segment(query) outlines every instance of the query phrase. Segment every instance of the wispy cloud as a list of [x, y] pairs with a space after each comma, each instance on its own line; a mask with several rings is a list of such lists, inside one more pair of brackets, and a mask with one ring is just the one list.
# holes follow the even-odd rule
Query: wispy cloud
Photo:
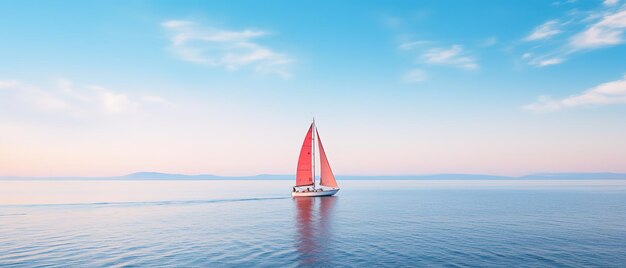
[[530, 111], [541, 112], [560, 110], [561, 109], [582, 106], [618, 104], [626, 104], [626, 75], [622, 79], [601, 84], [585, 91], [579, 94], [574, 95], [561, 99], [554, 100], [548, 96], [540, 96], [536, 102], [523, 106], [523, 108]]
[[[407, 56], [411, 64], [399, 77], [400, 82], [407, 84], [419, 83], [431, 79], [430, 73], [436, 71], [432, 69], [444, 69], [435, 67], [455, 68], [466, 70], [476, 70], [480, 67], [471, 50], [466, 49], [462, 44], [446, 43], [426, 38], [416, 38], [417, 35], [410, 29], [410, 25], [429, 18], [429, 12], [421, 12], [407, 19], [389, 16], [383, 17], [383, 25], [393, 31], [397, 51]], [[487, 38], [475, 40], [473, 48], [486, 48], [495, 45], [498, 41], [497, 36], [491, 36]]]
[[616, 5], [619, 1], [620, 0], [604, 0], [603, 3], [606, 6], [612, 6]]
[[483, 47], [490, 47], [496, 45], [498, 41], [497, 37], [493, 36], [488, 38], [487, 38], [480, 43], [480, 46]]
[[256, 73], [265, 74], [274, 74], [284, 78], [290, 78], [291, 74], [288, 69], [289, 65], [293, 60], [285, 54], [279, 53], [254, 41], [254, 39], [269, 35], [265, 31], [250, 29], [236, 31], [198, 26], [195, 22], [182, 20], [170, 20], [160, 24], [170, 34], [171, 49], [180, 59], [191, 62], [213, 66], [221, 66], [231, 70], [235, 70], [245, 67], [251, 67]]
[[0, 80], [0, 89], [4, 89], [13, 88], [17, 86], [18, 84], [19, 83], [15, 80]]
[[528, 64], [534, 66], [539, 67], [543, 67], [560, 64], [566, 61], [568, 55], [563, 53], [557, 53], [541, 54], [537, 55], [533, 53], [528, 52], [523, 54], [520, 58]]
[[539, 40], [546, 39], [558, 34], [562, 33], [562, 32], [559, 28], [560, 26], [557, 20], [550, 20], [535, 28], [534, 31], [525, 38], [523, 39], [526, 41], [534, 41]]
[[570, 45], [576, 49], [586, 49], [610, 46], [621, 44], [625, 42], [624, 32], [626, 29], [626, 10], [619, 10], [621, 11], [606, 14], [600, 17], [600, 20], [590, 25], [583, 31], [573, 36], [570, 40]]
[[[47, 114], [62, 114], [75, 117], [83, 117], [93, 115], [113, 115], [124, 114], [128, 112], [133, 112], [150, 103], [170, 104], [165, 99], [155, 96], [148, 98], [144, 96], [136, 96], [112, 90], [99, 86], [84, 86], [76, 87], [69, 79], [59, 78], [53, 86], [43, 88], [20, 82], [13, 80], [0, 80], [0, 86], [10, 86], [13, 90], [3, 93], [2, 98], [6, 105], [10, 104], [14, 107], [18, 107], [21, 111], [36, 112]], [[10, 83], [4, 83], [7, 81], [14, 81]]]
[[136, 111], [139, 107], [139, 101], [136, 99], [132, 99], [128, 94], [112, 91], [102, 87], [96, 86], [87, 87], [91, 92], [95, 98], [96, 102], [100, 105], [103, 111], [108, 114], [118, 114], [130, 111]]
[[546, 66], [559, 64], [563, 62], [565, 60], [562, 58], [548, 58], [546, 59], [541, 59], [535, 62], [533, 62], [534, 65], [541, 66]]
[[551, 4], [555, 6], [560, 6], [564, 5], [573, 4], [577, 2], [577, 0], [564, 0], [560, 1], [555, 1]]
[[[595, 49], [620, 45], [626, 43], [626, 37], [624, 33], [626, 30], [626, 5], [618, 6], [619, 1], [605, 1], [603, 5], [593, 10], [585, 11], [570, 11], [563, 17], [559, 19], [553, 19], [539, 26], [529, 35], [524, 38], [523, 41], [534, 41], [533, 46], [523, 55], [533, 55], [522, 58], [530, 65], [541, 67], [559, 64], [564, 62], [579, 52]], [[551, 38], [550, 42], [537, 43]]]
[[413, 69], [408, 72], [402, 77], [402, 81], [409, 84], [418, 83], [427, 80], [428, 76], [427, 75], [423, 70], [419, 69]]
[[424, 61], [430, 64], [447, 65], [469, 70], [474, 70], [479, 68], [478, 64], [474, 61], [476, 60], [466, 52], [461, 45], [454, 45], [448, 48], [432, 48], [425, 52], [421, 57]]
[[432, 44], [433, 42], [425, 40], [420, 40], [416, 41], [410, 41], [402, 43], [397, 47], [401, 50], [411, 50], [415, 48], [420, 46]]

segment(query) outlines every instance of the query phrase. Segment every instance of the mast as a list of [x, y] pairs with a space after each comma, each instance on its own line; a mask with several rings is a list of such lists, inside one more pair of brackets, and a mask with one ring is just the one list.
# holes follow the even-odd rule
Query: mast
[[316, 161], [315, 154], [315, 137], [317, 130], [316, 132], [315, 120], [313, 116], [313, 123], [312, 144], [312, 171], [313, 185], [313, 189], [315, 189], [315, 159]]

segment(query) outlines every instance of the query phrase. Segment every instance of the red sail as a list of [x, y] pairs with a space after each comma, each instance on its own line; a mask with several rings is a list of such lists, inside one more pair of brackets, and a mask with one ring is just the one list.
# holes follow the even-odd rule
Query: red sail
[[333, 187], [338, 187], [334, 176], [330, 166], [323, 147], [319, 134], [316, 129], [316, 132], [318, 141], [321, 167], [320, 184], [324, 186]]
[[312, 168], [312, 131], [313, 125], [312, 123], [305, 137], [300, 153], [298, 161], [298, 165], [296, 175], [296, 186], [308, 186], [313, 185]]

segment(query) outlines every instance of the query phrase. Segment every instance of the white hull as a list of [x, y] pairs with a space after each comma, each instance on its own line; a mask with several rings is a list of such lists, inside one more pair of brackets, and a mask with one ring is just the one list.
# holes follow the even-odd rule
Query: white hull
[[292, 197], [316, 197], [327, 196], [331, 196], [335, 194], [339, 191], [338, 187], [337, 189], [332, 189], [316, 192], [292, 192]]

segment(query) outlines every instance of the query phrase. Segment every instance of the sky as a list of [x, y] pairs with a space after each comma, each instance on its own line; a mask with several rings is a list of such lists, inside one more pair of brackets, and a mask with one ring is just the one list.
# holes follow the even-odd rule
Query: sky
[[626, 4], [625, 0], [481, 1], [105, 1], [0, 1], [0, 176], [111, 176], [140, 171], [225, 175], [294, 174], [301, 142], [314, 116], [334, 173], [341, 175], [393, 175], [455, 173], [514, 175], [549, 172], [626, 172]]

